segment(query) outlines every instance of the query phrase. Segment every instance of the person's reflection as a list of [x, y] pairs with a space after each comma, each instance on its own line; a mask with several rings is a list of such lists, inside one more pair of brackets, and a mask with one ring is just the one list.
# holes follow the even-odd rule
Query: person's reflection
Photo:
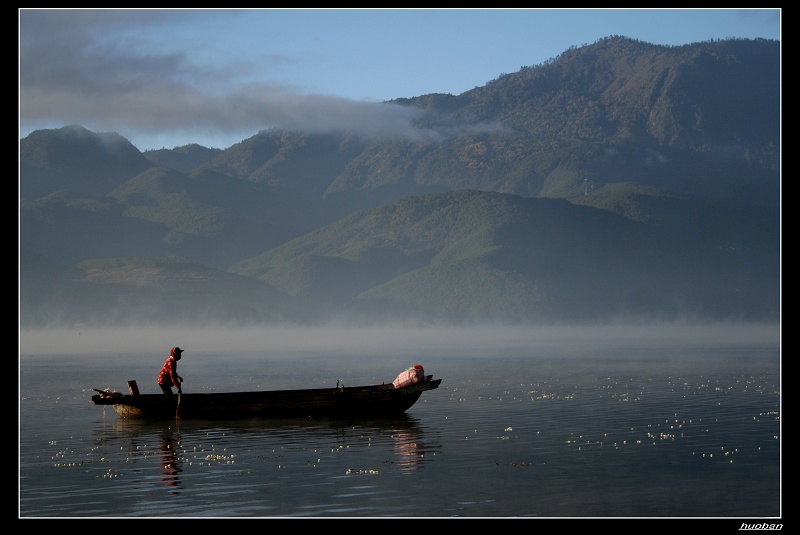
[[167, 487], [176, 487], [171, 493], [176, 494], [181, 486], [179, 475], [182, 471], [180, 467], [178, 450], [179, 446], [179, 439], [175, 438], [171, 429], [164, 431], [162, 443], [158, 446], [159, 457], [161, 464], [161, 479]]

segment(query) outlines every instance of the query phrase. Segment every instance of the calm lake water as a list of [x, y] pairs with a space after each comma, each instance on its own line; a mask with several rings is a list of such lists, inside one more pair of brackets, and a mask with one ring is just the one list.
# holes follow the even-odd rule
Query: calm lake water
[[434, 378], [444, 378], [439, 389], [425, 393], [402, 419], [345, 421], [296, 419], [278, 420], [144, 422], [124, 419], [90, 401], [94, 388], [127, 391], [127, 380], [136, 379], [141, 392], [156, 392], [155, 378], [169, 348], [159, 352], [126, 352], [115, 347], [109, 354], [27, 353], [25, 340], [21, 341], [19, 390], [19, 518], [153, 517], [356, 518], [376, 517], [483, 518], [700, 518], [761, 519], [781, 517], [781, 363], [779, 343], [709, 343], [677, 340], [671, 342], [598, 344], [570, 352], [565, 345], [473, 347], [473, 352], [448, 351], [445, 341], [427, 351], [385, 353], [366, 351], [348, 356], [316, 347], [279, 355], [228, 346], [225, 352], [202, 352], [187, 341], [188, 350], [180, 364], [186, 392], [320, 387], [388, 382], [407, 367], [419, 362]]

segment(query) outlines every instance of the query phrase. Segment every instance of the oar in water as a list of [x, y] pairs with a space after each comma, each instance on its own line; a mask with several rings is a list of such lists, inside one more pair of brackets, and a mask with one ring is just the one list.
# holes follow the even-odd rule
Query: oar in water
[[179, 391], [178, 394], [178, 398], [176, 410], [176, 419], [180, 419], [181, 417], [180, 411], [181, 407], [181, 391]]

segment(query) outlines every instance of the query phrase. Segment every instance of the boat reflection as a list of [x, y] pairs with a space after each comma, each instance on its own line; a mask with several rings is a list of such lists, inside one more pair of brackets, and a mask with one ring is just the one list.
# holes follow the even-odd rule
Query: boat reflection
[[394, 451], [397, 458], [395, 462], [395, 467], [402, 471], [411, 471], [423, 468], [425, 445], [420, 440], [419, 435], [416, 431], [402, 430], [398, 430], [391, 436], [394, 440]]
[[[426, 463], [432, 462], [442, 447], [438, 431], [405, 414], [401, 417], [381, 419], [313, 419], [303, 418], [265, 419], [257, 418], [233, 421], [211, 420], [189, 420], [158, 422], [121, 418], [100, 428], [97, 444], [105, 444], [107, 453], [117, 450], [125, 452], [126, 462], [140, 463], [146, 460], [148, 478], [156, 478], [173, 493], [179, 493], [187, 470], [209, 470], [212, 466], [235, 464], [248, 471], [252, 465], [238, 465], [242, 463], [254, 462], [258, 466], [267, 459], [280, 459], [282, 469], [305, 456], [311, 450], [318, 459], [328, 444], [334, 457], [345, 451], [363, 451], [364, 445], [391, 465], [392, 470], [409, 473], [424, 468]], [[151, 471], [155, 459], [158, 464], [158, 473]]]
[[393, 452], [395, 457], [392, 462], [393, 467], [400, 471], [412, 471], [424, 468], [426, 456], [433, 457], [441, 448], [441, 444], [434, 444], [435, 440], [430, 433], [426, 433], [422, 424], [416, 419], [405, 415], [399, 418], [370, 420], [362, 420], [340, 428], [337, 432], [344, 438], [355, 433], [361, 436], [390, 436]]

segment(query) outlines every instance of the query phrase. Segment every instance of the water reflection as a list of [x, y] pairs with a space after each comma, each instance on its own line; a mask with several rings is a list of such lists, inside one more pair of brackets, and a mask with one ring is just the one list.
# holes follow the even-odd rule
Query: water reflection
[[419, 420], [403, 414], [400, 418], [358, 421], [341, 426], [337, 432], [345, 443], [350, 434], [349, 443], [355, 443], [357, 439], [367, 438], [374, 446], [385, 442], [393, 454], [392, 464], [394, 469], [405, 472], [418, 470], [425, 467], [426, 455], [433, 458], [442, 445], [426, 432], [424, 427]]
[[400, 430], [395, 432], [392, 436], [394, 440], [394, 452], [397, 458], [395, 466], [402, 471], [411, 471], [423, 468], [424, 445], [420, 442], [418, 433], [414, 430]]
[[[124, 453], [126, 463], [137, 464], [142, 460], [147, 461], [147, 473], [153, 468], [158, 467], [158, 478], [160, 482], [170, 489], [171, 494], [177, 494], [182, 487], [180, 475], [183, 471], [181, 453], [181, 428], [174, 422], [150, 422], [136, 419], [118, 418], [110, 429], [104, 426], [101, 430], [101, 435], [96, 442], [115, 448], [118, 441], [122, 442], [127, 445], [119, 450]], [[114, 460], [113, 456], [107, 458], [110, 463]]]
[[179, 459], [180, 435], [173, 432], [172, 428], [166, 428], [162, 436], [162, 440], [158, 448], [161, 465], [161, 480], [168, 487], [174, 487], [177, 488], [170, 493], [177, 494], [178, 490], [181, 486], [181, 481], [179, 475], [182, 471]]
[[[223, 421], [203, 420], [154, 422], [135, 419], [117, 418], [111, 427], [103, 425], [95, 442], [105, 444], [109, 460], [114, 459], [114, 449], [125, 455], [124, 462], [140, 466], [143, 458], [151, 468], [156, 460], [160, 482], [177, 492], [187, 471], [214, 465], [237, 465], [241, 462], [281, 459], [280, 464], [284, 469], [295, 461], [307, 463], [309, 454], [313, 454], [313, 464], [323, 463], [330, 467], [357, 456], [359, 463], [347, 466], [358, 472], [386, 469], [387, 463], [393, 471], [410, 472], [424, 468], [426, 462], [431, 462], [442, 447], [439, 434], [407, 414], [397, 418], [345, 420], [337, 419], [250, 419], [239, 421]], [[359, 466], [369, 458], [372, 466]]]

